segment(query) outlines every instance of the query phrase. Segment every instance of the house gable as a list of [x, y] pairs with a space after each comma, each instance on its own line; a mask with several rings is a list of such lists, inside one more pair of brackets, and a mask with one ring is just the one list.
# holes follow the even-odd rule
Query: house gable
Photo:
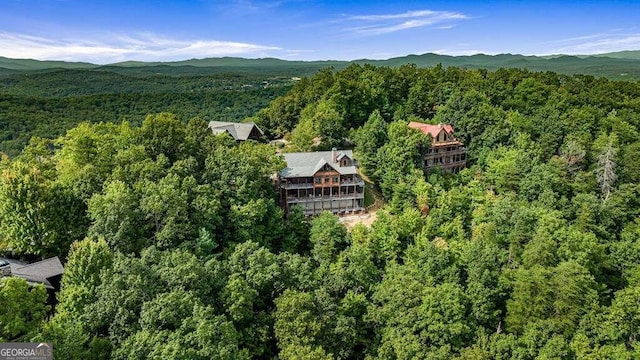
[[449, 133], [447, 132], [445, 128], [442, 128], [437, 134], [437, 135], [434, 139], [434, 140], [439, 142], [448, 141], [451, 137]]
[[216, 134], [224, 132], [228, 133], [232, 137], [237, 141], [245, 141], [249, 139], [260, 141], [264, 135], [262, 131], [256, 124], [251, 122], [247, 123], [234, 123], [230, 122], [210, 121], [208, 127]]
[[339, 165], [338, 166], [342, 167], [351, 166], [352, 164], [352, 159], [347, 155], [342, 152], [337, 156], [336, 161]]

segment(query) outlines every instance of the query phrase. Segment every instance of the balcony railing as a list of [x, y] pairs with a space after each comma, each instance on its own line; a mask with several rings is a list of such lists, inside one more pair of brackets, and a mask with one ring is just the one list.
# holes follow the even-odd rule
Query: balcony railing
[[433, 141], [431, 145], [432, 148], [437, 148], [445, 146], [458, 145], [464, 145], [458, 140], [447, 140], [445, 141]]
[[341, 200], [364, 199], [364, 193], [353, 193], [349, 194], [333, 195], [309, 196], [303, 196], [299, 197], [295, 196], [287, 196], [286, 200], [288, 204], [289, 203], [314, 202], [319, 202], [327, 200]]
[[361, 178], [357, 177], [358, 178], [352, 179], [343, 180], [340, 182], [340, 186], [355, 185], [359, 185], [364, 186], [364, 182]]
[[281, 184], [281, 188], [290, 189], [304, 189], [313, 188], [314, 183], [290, 183], [282, 182]]
[[432, 158], [434, 157], [454, 155], [464, 154], [468, 153], [466, 149], [457, 149], [459, 150], [444, 151], [440, 151], [437, 153], [427, 153], [424, 158]]
[[[325, 185], [325, 187], [338, 186], [348, 186], [353, 185], [360, 186], [364, 186], [364, 180], [358, 177], [353, 178], [355, 179], [342, 179], [339, 184], [316, 184], [319, 185]], [[280, 183], [280, 188], [289, 189], [305, 189], [314, 188], [314, 182], [296, 183], [289, 183], [284, 181]]]

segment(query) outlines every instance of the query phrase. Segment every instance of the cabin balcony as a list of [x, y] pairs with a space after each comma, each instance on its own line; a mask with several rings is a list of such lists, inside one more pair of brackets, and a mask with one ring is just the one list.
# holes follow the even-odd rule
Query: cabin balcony
[[342, 176], [340, 180], [340, 186], [348, 186], [353, 185], [360, 186], [364, 186], [364, 182], [363, 179], [356, 175], [351, 175], [353, 176]]
[[306, 178], [301, 178], [285, 179], [280, 182], [280, 188], [287, 189], [310, 189], [314, 187], [313, 177], [308, 177]]
[[324, 195], [320, 194], [316, 195], [310, 194], [306, 196], [293, 196], [291, 195], [286, 197], [286, 202], [291, 204], [298, 203], [315, 202], [319, 202], [329, 200], [339, 200], [360, 199], [364, 199], [364, 192], [354, 192], [352, 193], [341, 194], [329, 195]]
[[466, 152], [468, 151], [464, 148], [460, 148], [462, 149], [451, 150], [439, 149], [435, 149], [438, 150], [437, 152], [433, 149], [429, 149], [433, 151], [427, 153], [424, 158], [429, 158], [441, 156], [446, 155], [460, 155], [468, 153]]

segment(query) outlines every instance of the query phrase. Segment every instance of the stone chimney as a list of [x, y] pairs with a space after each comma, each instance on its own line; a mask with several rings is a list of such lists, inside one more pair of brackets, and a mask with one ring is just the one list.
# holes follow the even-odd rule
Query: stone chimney
[[335, 148], [332, 148], [332, 152], [331, 154], [332, 158], [332, 162], [334, 163], [337, 162], [337, 148], [333, 147]]

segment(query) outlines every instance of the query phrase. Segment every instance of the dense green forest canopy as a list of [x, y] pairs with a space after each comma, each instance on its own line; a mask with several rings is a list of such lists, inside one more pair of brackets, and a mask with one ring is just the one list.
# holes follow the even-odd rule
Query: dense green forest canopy
[[[0, 309], [1, 340], [53, 341], [57, 357], [69, 359], [523, 359], [634, 359], [640, 357], [640, 138], [640, 84], [592, 77], [512, 69], [490, 71], [438, 66], [431, 68], [352, 65], [340, 72], [327, 69], [299, 82], [252, 117], [271, 137], [288, 136], [293, 149], [310, 149], [352, 144], [363, 172], [376, 182], [387, 200], [372, 226], [347, 230], [335, 216], [326, 213], [308, 221], [298, 209], [285, 216], [278, 204], [270, 176], [285, 165], [270, 145], [248, 142], [239, 144], [224, 135], [213, 136], [199, 117], [188, 120], [169, 113], [150, 114], [140, 124], [82, 122], [55, 140], [34, 137], [17, 157], [0, 161], [0, 244], [15, 257], [62, 256], [66, 265], [56, 309], [46, 308], [44, 290], [9, 277], [0, 281], [0, 304], [12, 304]], [[456, 175], [423, 174], [420, 160], [431, 139], [406, 126], [409, 120], [452, 124], [469, 151], [469, 167]]]
[[147, 114], [169, 111], [185, 119], [198, 117], [206, 121], [239, 121], [253, 114], [275, 98], [287, 92], [294, 81], [291, 77], [276, 73], [267, 74], [255, 73], [246, 75], [225, 73], [208, 75], [202, 74], [165, 75], [160, 73], [120, 73], [112, 71], [67, 69], [30, 72], [0, 76], [0, 151], [12, 156], [17, 155], [33, 136], [53, 138], [61, 135], [81, 122], [119, 122], [127, 120], [134, 124], [140, 124]]

